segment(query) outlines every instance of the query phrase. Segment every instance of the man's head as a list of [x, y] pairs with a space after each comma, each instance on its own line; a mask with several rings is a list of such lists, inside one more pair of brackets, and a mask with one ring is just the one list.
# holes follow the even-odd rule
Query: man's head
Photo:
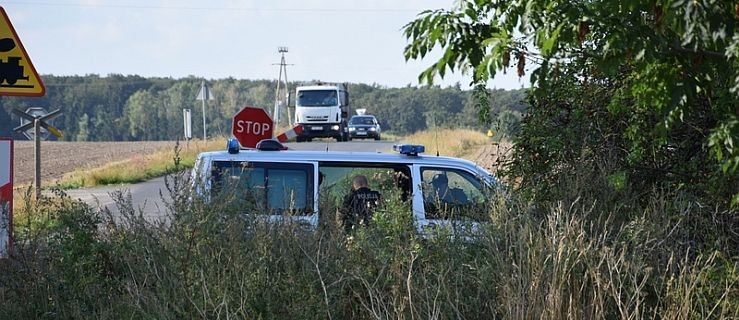
[[368, 181], [365, 175], [357, 175], [353, 178], [352, 183], [352, 188], [355, 190], [359, 189], [363, 187], [368, 187]]
[[432, 186], [436, 189], [440, 189], [445, 188], [448, 186], [448, 180], [445, 174], [437, 174], [432, 178], [431, 182]]

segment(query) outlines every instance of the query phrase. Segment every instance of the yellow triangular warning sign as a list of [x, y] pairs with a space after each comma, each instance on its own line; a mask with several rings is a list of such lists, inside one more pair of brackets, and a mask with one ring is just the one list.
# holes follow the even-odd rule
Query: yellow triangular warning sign
[[0, 6], [0, 12], [3, 16], [0, 20], [0, 95], [35, 96], [43, 96], [45, 93], [45, 88], [20, 40], [11, 23], [4, 9]]

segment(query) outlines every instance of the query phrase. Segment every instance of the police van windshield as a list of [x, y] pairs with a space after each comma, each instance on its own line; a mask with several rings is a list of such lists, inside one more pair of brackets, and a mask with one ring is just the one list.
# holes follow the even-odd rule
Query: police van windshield
[[297, 99], [297, 106], [338, 106], [337, 90], [309, 90], [307, 91], [299, 91]]
[[436, 167], [421, 167], [423, 199], [427, 219], [442, 219], [447, 220], [452, 219], [471, 220], [480, 222], [488, 220], [486, 207], [487, 191], [483, 182], [468, 172], [455, 169]]

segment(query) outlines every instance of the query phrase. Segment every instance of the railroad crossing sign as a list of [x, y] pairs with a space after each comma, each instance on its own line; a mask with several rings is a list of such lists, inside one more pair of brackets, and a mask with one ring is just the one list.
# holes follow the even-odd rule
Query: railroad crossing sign
[[59, 138], [63, 135], [57, 128], [53, 126], [52, 121], [53, 119], [61, 114], [61, 110], [57, 109], [51, 113], [47, 113], [45, 109], [41, 107], [30, 107], [24, 112], [17, 110], [13, 110], [13, 112], [20, 117], [20, 126], [15, 128], [14, 131], [21, 132], [30, 140], [34, 140], [35, 138], [34, 121], [38, 118], [40, 121], [40, 133], [39, 137], [42, 141], [48, 139], [50, 132]]
[[233, 117], [232, 134], [239, 142], [242, 147], [247, 148], [256, 148], [256, 144], [263, 139], [271, 139], [273, 136], [273, 121], [264, 109], [246, 106]]
[[0, 95], [31, 96], [43, 96], [45, 93], [45, 88], [20, 40], [7, 15], [4, 9], [0, 7], [0, 49]]
[[15, 128], [14, 129], [15, 132], [24, 132], [32, 128], [34, 129], [34, 140], [35, 168], [34, 182], [35, 188], [35, 197], [36, 201], [39, 201], [41, 194], [41, 152], [40, 148], [41, 144], [41, 128], [44, 128], [56, 136], [61, 137], [62, 133], [55, 127], [47, 123], [47, 121], [61, 114], [61, 110], [59, 109], [47, 114], [39, 115], [34, 115], [18, 110], [12, 110], [15, 114], [30, 121]]

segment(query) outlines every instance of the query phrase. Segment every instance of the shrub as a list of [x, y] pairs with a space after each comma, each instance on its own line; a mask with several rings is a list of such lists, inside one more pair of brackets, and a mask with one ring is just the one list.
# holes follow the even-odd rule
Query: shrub
[[[695, 238], [680, 228], [705, 209], [670, 193], [644, 204], [601, 205], [611, 191], [604, 188], [596, 202], [584, 202], [585, 197], [559, 201], [544, 209], [512, 194], [489, 203], [490, 224], [483, 227], [474, 239], [457, 236], [442, 228], [427, 238], [417, 235], [409, 206], [396, 194], [384, 194], [385, 203], [376, 210], [372, 224], [347, 235], [326, 218], [315, 231], [288, 221], [268, 223], [257, 215], [247, 215], [233, 206], [234, 196], [224, 193], [208, 202], [189, 193], [186, 176], [167, 181], [172, 195], [166, 216], [154, 221], [133, 208], [129, 195], [116, 193], [117, 211], [96, 211], [59, 193], [42, 201], [26, 215], [44, 222], [23, 224], [12, 259], [0, 264], [0, 318], [223, 318], [358, 319], [457, 318], [478, 319], [501, 318], [730, 318], [739, 316], [739, 261], [719, 251], [698, 251], [683, 242]], [[562, 186], [591, 194], [586, 198], [595, 199], [595, 187], [584, 188], [573, 181]], [[335, 204], [323, 203], [321, 207], [330, 212]]]

